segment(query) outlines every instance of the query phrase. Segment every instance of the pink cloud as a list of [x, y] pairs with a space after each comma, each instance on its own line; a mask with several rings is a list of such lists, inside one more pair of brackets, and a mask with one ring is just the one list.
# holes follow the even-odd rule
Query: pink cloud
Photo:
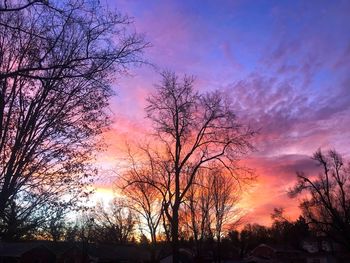
[[269, 157], [253, 157], [244, 161], [245, 164], [254, 169], [258, 177], [256, 182], [251, 185], [253, 186], [248, 186], [242, 200], [242, 205], [248, 213], [247, 212], [246, 218], [247, 222], [263, 224], [267, 225], [271, 223], [271, 214], [276, 207], [284, 207], [286, 210], [286, 214], [291, 220], [295, 220], [300, 215], [300, 211], [298, 207], [298, 201], [294, 199], [289, 198], [288, 191], [296, 182], [296, 171], [303, 171], [307, 174], [314, 174], [318, 172], [318, 169], [314, 161], [312, 161], [310, 157], [302, 155], [283, 155], [285, 156]]

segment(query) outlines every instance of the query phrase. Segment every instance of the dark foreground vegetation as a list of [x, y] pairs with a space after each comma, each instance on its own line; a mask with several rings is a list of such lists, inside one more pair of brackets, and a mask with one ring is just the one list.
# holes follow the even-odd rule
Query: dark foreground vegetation
[[[245, 225], [241, 231], [234, 230], [228, 231], [221, 239], [220, 250], [216, 249], [219, 242], [210, 236], [202, 240], [200, 248], [196, 247], [196, 243], [191, 236], [181, 233], [182, 237], [179, 241], [179, 256], [180, 262], [252, 262], [280, 262], [284, 263], [301, 262], [349, 262], [350, 255], [346, 249], [338, 243], [325, 236], [321, 236], [316, 232], [311, 230], [303, 217], [293, 222], [287, 221], [283, 216], [282, 209], [275, 209], [273, 216], [274, 220], [271, 227], [267, 227], [256, 224]], [[19, 242], [1, 242], [0, 257], [3, 262], [35, 262], [39, 261], [44, 263], [49, 262], [137, 262], [171, 262], [172, 250], [167, 241], [158, 241], [156, 246], [152, 246], [146, 237], [136, 240], [136, 236], [130, 234], [127, 241], [113, 240], [109, 238], [117, 233], [105, 230], [91, 223], [88, 228], [84, 227], [66, 227], [59, 241], [37, 240], [23, 240]]]

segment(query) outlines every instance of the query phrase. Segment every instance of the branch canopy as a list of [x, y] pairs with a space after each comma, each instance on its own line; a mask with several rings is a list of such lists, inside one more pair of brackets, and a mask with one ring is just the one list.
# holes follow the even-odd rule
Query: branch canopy
[[[0, 160], [0, 218], [4, 218], [4, 214], [12, 201], [21, 200], [23, 209], [26, 205], [40, 207], [51, 202], [56, 205], [63, 201], [70, 205], [80, 197], [88, 193], [84, 187], [95, 172], [90, 165], [96, 151], [101, 145], [97, 137], [108, 127], [110, 121], [106, 110], [109, 99], [113, 94], [111, 86], [114, 75], [126, 70], [132, 64], [142, 62], [141, 55], [143, 50], [147, 45], [142, 36], [129, 30], [130, 18], [118, 13], [108, 11], [96, 1], [72, 0], [63, 1], [7, 1], [0, 5]], [[33, 215], [32, 209], [25, 209]]]

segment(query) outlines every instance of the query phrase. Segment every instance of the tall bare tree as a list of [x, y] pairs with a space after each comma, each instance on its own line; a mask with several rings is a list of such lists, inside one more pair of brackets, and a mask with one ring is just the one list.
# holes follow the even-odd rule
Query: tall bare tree
[[[122, 189], [122, 193], [126, 196], [130, 208], [140, 215], [141, 218], [140, 223], [141, 228], [144, 229], [144, 224], [146, 227], [146, 231], [150, 234], [151, 240], [151, 257], [152, 262], [156, 260], [156, 250], [157, 236], [161, 222], [163, 213], [163, 199], [156, 188], [152, 185], [146, 182], [145, 183], [145, 178], [154, 178], [159, 172], [158, 167], [154, 162], [156, 161], [148, 153], [148, 149], [144, 147], [142, 153], [146, 153], [146, 157], [144, 161], [136, 160], [129, 150], [129, 154], [131, 165], [122, 177], [118, 185]], [[134, 182], [130, 184], [129, 182]]]
[[221, 262], [221, 239], [223, 232], [228, 226], [228, 222], [231, 228], [234, 224], [238, 224], [242, 216], [242, 214], [239, 208], [237, 208], [237, 204], [239, 200], [239, 189], [238, 185], [234, 182], [232, 177], [230, 177], [223, 173], [222, 169], [217, 169], [215, 166], [214, 169], [210, 170], [211, 175], [210, 179], [213, 207], [213, 217], [214, 231], [217, 244], [217, 262]]
[[134, 155], [132, 153], [130, 147], [128, 153], [129, 159], [131, 164], [118, 183], [119, 187], [130, 202], [130, 207], [140, 214], [146, 224], [146, 227], [151, 237], [151, 241], [154, 246], [157, 241], [157, 230], [160, 223], [163, 211], [163, 204], [162, 206], [163, 199], [156, 188], [155, 188], [146, 181], [154, 181], [161, 171], [159, 170], [160, 166], [156, 164], [157, 160], [153, 158], [149, 151], [149, 147], [142, 147], [138, 149], [143, 153], [145, 158], [141, 160], [136, 160]]
[[320, 150], [314, 153], [313, 158], [321, 168], [321, 172], [317, 175], [307, 175], [302, 172], [297, 172], [298, 182], [290, 192], [291, 197], [299, 196], [302, 192], [306, 194], [301, 202], [300, 206], [307, 221], [319, 232], [325, 234], [343, 244], [346, 248], [350, 249], [350, 163], [345, 161], [340, 154], [333, 150], [329, 151], [325, 154]]
[[129, 207], [138, 213], [142, 218], [142, 224], [143, 220], [146, 225], [146, 231], [148, 231], [150, 235], [152, 244], [155, 245], [157, 241], [157, 235], [158, 227], [161, 221], [162, 207], [161, 199], [156, 189], [147, 184], [143, 183], [136, 183], [129, 187], [125, 188], [123, 192], [127, 198], [129, 202]]
[[162, 172], [160, 177], [149, 179], [139, 179], [152, 185], [160, 192], [163, 199], [163, 209], [171, 228], [171, 233], [173, 252], [173, 262], [179, 262], [178, 244], [179, 236], [179, 209], [194, 181], [199, 169], [214, 162], [226, 168], [230, 175], [239, 180], [240, 176], [237, 172], [237, 159], [251, 148], [250, 140], [254, 132], [240, 124], [237, 119], [230, 101], [218, 91], [201, 94], [193, 89], [194, 78], [185, 76], [182, 81], [173, 72], [163, 72], [162, 81], [153, 94], [148, 98], [147, 115], [154, 125], [155, 137], [160, 149], [154, 156]]
[[27, 211], [27, 206], [29, 198], [34, 208], [51, 203], [58, 206], [60, 201], [71, 205], [80, 197], [87, 194], [83, 186], [88, 182], [93, 170], [89, 165], [99, 144], [97, 138], [109, 124], [108, 114], [105, 109], [108, 105], [108, 99], [113, 93], [111, 88], [112, 74], [119, 73], [132, 63], [140, 62], [140, 55], [146, 44], [140, 36], [132, 32], [128, 33], [129, 18], [114, 12], [108, 12], [98, 2], [79, 0], [51, 1], [23, 1], [5, 1], [0, 4], [0, 219], [6, 217], [6, 212], [15, 201]]
[[196, 254], [200, 255], [202, 251], [202, 247], [204, 240], [212, 238], [212, 231], [211, 227], [212, 221], [211, 211], [213, 206], [211, 189], [209, 181], [211, 180], [206, 172], [206, 170], [200, 169], [192, 186], [189, 190], [184, 201], [185, 206], [183, 208], [184, 212], [186, 215], [187, 221], [182, 223], [189, 225], [189, 229], [191, 230], [196, 249]]
[[220, 263], [221, 239], [224, 234], [225, 229], [231, 229], [236, 224], [238, 224], [242, 216], [242, 211], [237, 206], [239, 199], [240, 191], [239, 187], [232, 177], [225, 174], [223, 169], [214, 166], [199, 170], [195, 182], [190, 189], [184, 201], [185, 205], [183, 209], [188, 218], [187, 222], [182, 222], [189, 224], [189, 228], [191, 229], [196, 247], [196, 252], [199, 257], [203, 251], [202, 248], [204, 241], [211, 242], [215, 239], [217, 245], [216, 254], [216, 260]]

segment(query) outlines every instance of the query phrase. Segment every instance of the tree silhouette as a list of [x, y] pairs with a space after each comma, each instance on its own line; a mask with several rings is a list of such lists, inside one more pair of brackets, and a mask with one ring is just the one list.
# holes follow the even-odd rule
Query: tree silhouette
[[[155, 139], [160, 145], [161, 150], [150, 152], [159, 167], [161, 177], [149, 178], [139, 178], [141, 182], [145, 182], [152, 185], [158, 190], [163, 199], [163, 208], [165, 216], [171, 227], [171, 237], [173, 253], [173, 262], [179, 262], [178, 244], [179, 240], [179, 215], [180, 207], [193, 183], [200, 168], [211, 163], [215, 163], [225, 168], [230, 175], [237, 180], [244, 179], [237, 171], [237, 159], [252, 147], [249, 141], [254, 134], [252, 130], [241, 125], [237, 120], [230, 101], [218, 91], [201, 94], [193, 89], [194, 78], [185, 76], [182, 81], [173, 72], [163, 72], [162, 81], [157, 87], [155, 92], [148, 97], [147, 116], [154, 123]], [[129, 181], [130, 185], [138, 181]]]
[[306, 175], [302, 172], [297, 172], [298, 182], [294, 188], [290, 190], [291, 197], [299, 196], [302, 192], [306, 194], [301, 202], [300, 206], [306, 219], [317, 232], [324, 234], [339, 242], [350, 250], [350, 173], [350, 163], [345, 161], [340, 154], [333, 150], [329, 151], [325, 154], [320, 150], [314, 153], [313, 158], [321, 168], [321, 172], [316, 176], [310, 176]]
[[113, 93], [110, 86], [112, 80], [111, 75], [125, 70], [130, 63], [136, 63], [141, 61], [139, 56], [146, 44], [140, 36], [134, 33], [128, 33], [127, 27], [130, 22], [128, 17], [116, 13], [108, 12], [95, 1], [72, 1], [68, 0], [63, 2], [33, 1], [9, 1], [1, 5], [0, 16], [0, 162], [0, 220], [5, 219], [10, 206], [15, 202], [18, 209], [28, 212], [51, 203], [54, 206], [65, 204], [72, 207], [79, 198], [88, 194], [84, 187], [95, 172], [90, 166], [95, 151], [100, 145], [97, 138], [109, 124], [109, 119], [105, 109], [108, 105], [108, 99]]
[[239, 191], [237, 184], [235, 184], [232, 177], [225, 175], [221, 169], [216, 169], [214, 168], [211, 172], [210, 178], [210, 182], [212, 190], [213, 208], [213, 217], [214, 231], [217, 244], [217, 262], [221, 262], [221, 240], [225, 226], [228, 222], [232, 227], [235, 223], [236, 225], [240, 219], [241, 215], [240, 211], [235, 207], [239, 199]]
[[193, 239], [196, 249], [197, 256], [201, 256], [203, 252], [203, 242], [212, 242], [214, 238], [217, 246], [216, 253], [216, 261], [221, 262], [221, 240], [228, 228], [232, 228], [241, 218], [242, 214], [236, 206], [239, 199], [239, 188], [236, 181], [230, 176], [224, 173], [222, 168], [214, 166], [199, 170], [194, 182], [185, 198], [183, 207], [181, 212], [185, 214], [182, 224], [186, 224], [190, 231], [190, 235]]
[[106, 206], [102, 203], [98, 203], [97, 205], [90, 215], [90, 218], [93, 219], [92, 232], [91, 239], [96, 242], [124, 244], [130, 241], [133, 236], [133, 233], [135, 229], [136, 221], [135, 213], [130, 209], [125, 200], [119, 198], [115, 198]]

